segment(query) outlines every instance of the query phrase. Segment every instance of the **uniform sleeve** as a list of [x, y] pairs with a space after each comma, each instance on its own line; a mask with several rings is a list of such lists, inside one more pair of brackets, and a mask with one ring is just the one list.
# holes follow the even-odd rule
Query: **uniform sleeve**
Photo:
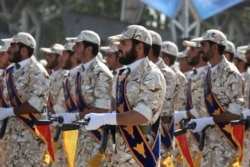
[[96, 99], [95, 100], [94, 106], [98, 108], [109, 109], [110, 106], [111, 96], [113, 85], [112, 87], [113, 81], [113, 77], [102, 71], [101, 71], [96, 79], [96, 82], [94, 90], [94, 94]]
[[234, 114], [240, 115], [242, 108], [244, 104], [243, 93], [244, 92], [243, 79], [240, 74], [236, 73], [229, 73], [227, 79], [225, 92], [228, 97], [229, 101], [227, 111], [228, 111]]
[[38, 112], [42, 112], [43, 107], [44, 105], [47, 101], [49, 93], [49, 86], [50, 82], [48, 74], [45, 71], [45, 69], [40, 69], [41, 67], [40, 68], [36, 67], [37, 68], [33, 68], [30, 72], [30, 79], [29, 90], [29, 94], [28, 103], [34, 107]]
[[152, 72], [145, 76], [145, 77], [142, 81], [142, 83], [140, 87], [140, 93], [135, 106], [134, 105], [133, 109], [141, 114], [149, 120], [151, 120], [152, 117], [159, 112], [160, 112], [163, 102], [163, 100], [162, 100], [165, 96], [166, 87], [162, 84], [165, 84], [165, 81], [163, 77], [161, 79], [161, 75], [154, 73], [153, 74]]

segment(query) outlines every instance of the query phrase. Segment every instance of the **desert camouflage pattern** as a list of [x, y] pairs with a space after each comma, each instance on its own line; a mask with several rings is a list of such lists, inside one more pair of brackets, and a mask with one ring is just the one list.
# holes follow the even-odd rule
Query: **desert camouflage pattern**
[[[84, 98], [89, 105], [90, 107], [94, 107], [106, 109], [109, 109], [110, 107], [111, 96], [113, 80], [113, 76], [111, 72], [106, 65], [101, 62], [96, 58], [94, 58], [94, 60], [87, 69], [83, 70], [82, 65], [78, 66], [78, 69], [81, 74], [81, 88], [82, 94]], [[80, 132], [78, 139], [78, 146], [75, 166], [80, 167], [86, 167], [88, 162], [92, 157], [98, 153], [99, 143], [92, 137], [90, 133], [83, 128], [82, 129], [81, 127]]]
[[[191, 85], [191, 94], [193, 107], [197, 112], [198, 113], [193, 116], [196, 118], [204, 117], [207, 113], [204, 101], [204, 80], [206, 76], [208, 67], [201, 67], [197, 69], [194, 69], [190, 77]], [[197, 159], [199, 151], [198, 144], [193, 135], [191, 131], [188, 130], [186, 133], [187, 139], [189, 142], [189, 149], [194, 160]]]
[[[245, 131], [244, 144], [244, 151], [242, 163], [242, 166], [250, 166], [250, 151], [249, 153], [250, 145], [250, 129], [248, 128], [249, 129]], [[244, 84], [245, 82], [245, 92], [244, 96], [245, 104], [244, 108], [248, 108], [250, 107], [249, 104], [248, 105], [250, 98], [249, 100], [250, 95], [249, 97], [250, 89], [250, 76], [249, 72], [246, 72], [242, 73], [242, 75], [243, 76], [245, 80]]]
[[[230, 63], [223, 57], [222, 61], [218, 65], [217, 69], [215, 71], [211, 76], [212, 90], [221, 104], [225, 110], [235, 114], [240, 115], [243, 105], [243, 79], [242, 77], [234, 65]], [[200, 166], [211, 166], [215, 167], [228, 166], [233, 160], [234, 155], [235, 151], [232, 146], [228, 143], [219, 130], [215, 127], [211, 127], [206, 130], [205, 146], [203, 152], [203, 158]]]
[[55, 71], [54, 70], [50, 76], [50, 95], [52, 100], [53, 106], [53, 110], [54, 108], [55, 113], [62, 113], [66, 112], [67, 109], [66, 108], [64, 97], [63, 91], [62, 84], [63, 79], [67, 71], [68, 70], [59, 69], [61, 70]]
[[[6, 89], [6, 84], [5, 75], [4, 77], [5, 73], [4, 70], [0, 69], [0, 88], [2, 92], [0, 92], [1, 93], [3, 93], [3, 90]], [[0, 140], [0, 152], [4, 152], [6, 150], [8, 142], [7, 140]], [[0, 162], [4, 162], [4, 157], [2, 156], [0, 156]], [[7, 98], [6, 93], [4, 96], [3, 94], [4, 98], [8, 99]], [[2, 121], [0, 121], [0, 128], [2, 125]]]
[[166, 83], [166, 92], [163, 105], [162, 110], [161, 116], [172, 116], [174, 111], [174, 100], [177, 96], [179, 87], [179, 82], [176, 74], [172, 69], [165, 65], [162, 59], [161, 58], [157, 64], [156, 64], [161, 71], [165, 79]]
[[[38, 167], [47, 166], [42, 161], [45, 149], [45, 145], [36, 137], [19, 121], [15, 117], [9, 118], [9, 119], [5, 135], [2, 141], [6, 143], [4, 148], [0, 148], [1, 155], [0, 166], [6, 166], [10, 167], [19, 166], [31, 167], [35, 166]], [[30, 104], [37, 109], [38, 112], [41, 112], [48, 98], [49, 90], [49, 83], [50, 85], [49, 77], [47, 73], [43, 67], [35, 59], [35, 57], [31, 57], [28, 62], [23, 68], [18, 71], [13, 73], [14, 82], [18, 93], [22, 99]], [[38, 118], [41, 118], [41, 114], [37, 114]]]
[[[145, 58], [134, 71], [132, 71], [127, 80], [127, 85], [126, 89], [127, 91], [127, 95], [131, 108], [136, 111], [148, 118], [147, 125], [152, 125], [160, 115], [165, 95], [166, 88], [165, 84], [165, 80], [162, 74], [158, 68], [151, 62], [149, 62], [148, 58]], [[115, 153], [112, 154], [111, 159], [113, 167], [127, 167], [131, 166], [136, 167], [138, 165], [130, 152], [123, 139], [119, 133], [117, 133], [116, 144], [117, 149]], [[146, 134], [146, 137], [150, 140], [148, 140], [151, 145], [153, 141], [151, 134]]]
[[174, 109], [175, 111], [179, 111], [184, 109], [186, 105], [186, 94], [187, 84], [188, 82], [186, 76], [177, 68], [179, 67], [173, 66], [170, 68], [176, 73], [179, 83], [178, 95], [177, 96], [174, 100]]

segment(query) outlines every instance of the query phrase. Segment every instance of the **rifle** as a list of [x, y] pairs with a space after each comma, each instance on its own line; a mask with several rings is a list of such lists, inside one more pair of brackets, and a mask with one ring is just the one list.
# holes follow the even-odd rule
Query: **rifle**
[[[180, 130], [175, 132], [177, 134], [186, 132], [188, 129], [195, 129], [196, 125], [196, 124], [195, 122], [189, 123], [185, 125], [184, 124], [183, 120], [181, 123], [181, 127], [182, 127]], [[205, 134], [206, 130], [209, 126], [205, 127], [201, 132], [199, 141], [199, 145], [198, 147], [200, 151], [202, 151], [204, 147], [205, 141]]]
[[[100, 141], [99, 153], [102, 154], [104, 154], [107, 146], [108, 137], [109, 133], [112, 135], [112, 139], [113, 143], [115, 143], [115, 139], [116, 127], [115, 125], [104, 125], [100, 128], [102, 128], [101, 143]], [[88, 117], [87, 119], [83, 119], [76, 122], [80, 125], [87, 125], [90, 119]]]

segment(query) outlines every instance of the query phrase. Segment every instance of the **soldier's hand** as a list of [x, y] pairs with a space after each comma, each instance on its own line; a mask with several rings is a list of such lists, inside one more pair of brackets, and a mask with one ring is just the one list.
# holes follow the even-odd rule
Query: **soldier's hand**
[[213, 118], [214, 117], [205, 117], [203, 118], [191, 119], [189, 122], [189, 124], [195, 124], [195, 128], [193, 129], [190, 130], [194, 133], [199, 132], [201, 132], [206, 126], [210, 125], [214, 125], [215, 124]]
[[13, 116], [15, 116], [14, 112], [13, 107], [8, 108], [4, 108], [0, 107], [0, 120], [4, 120], [6, 118]]
[[244, 109], [242, 112], [243, 118], [246, 119], [249, 115], [250, 117], [250, 109]]
[[117, 121], [116, 118], [117, 114], [115, 113], [100, 113], [102, 114], [94, 113], [90, 113], [85, 116], [85, 119], [89, 119], [89, 121], [87, 125], [84, 127], [88, 130], [95, 130], [102, 126], [107, 124], [108, 125], [117, 125]]
[[188, 118], [187, 113], [187, 111], [185, 110], [181, 110], [183, 111], [175, 111], [174, 114], [174, 122], [175, 124], [179, 124], [181, 120], [186, 119]]

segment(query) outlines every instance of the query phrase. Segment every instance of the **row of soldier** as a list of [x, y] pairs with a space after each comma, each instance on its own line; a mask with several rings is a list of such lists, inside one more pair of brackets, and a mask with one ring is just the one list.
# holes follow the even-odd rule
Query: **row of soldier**
[[[202, 37], [188, 41], [183, 41], [183, 45], [188, 48], [185, 54], [179, 54], [177, 46], [173, 42], [163, 41], [158, 33], [137, 25], [132, 25], [125, 28], [122, 34], [109, 37], [110, 47], [100, 47], [100, 38], [98, 34], [92, 31], [84, 30], [75, 38], [66, 38], [67, 42], [65, 45], [55, 44], [49, 48], [40, 48], [41, 51], [46, 53], [47, 71], [36, 61], [33, 55], [36, 44], [32, 36], [27, 33], [19, 33], [10, 39], [2, 39], [6, 43], [1, 49], [0, 68], [4, 70], [2, 74], [2, 100], [10, 99], [0, 110], [0, 119], [4, 120], [10, 116], [5, 134], [1, 142], [1, 157], [0, 162], [2, 166], [47, 166], [42, 161], [43, 154], [46, 146], [32, 132], [33, 126], [25, 121], [30, 118], [22, 114], [34, 114], [38, 119], [42, 119], [43, 106], [47, 103], [49, 113], [54, 117], [62, 116], [65, 125], [85, 118], [89, 124], [79, 129], [79, 134], [76, 153], [75, 166], [87, 166], [91, 158], [99, 152], [100, 135], [97, 129], [106, 125], [116, 125], [115, 148], [110, 144], [107, 148], [108, 160], [104, 162], [102, 166], [166, 166], [172, 162], [174, 166], [229, 166], [236, 162], [237, 158], [241, 160], [241, 149], [238, 144], [230, 129], [230, 121], [244, 119], [250, 114], [248, 109], [248, 94], [249, 90], [247, 68], [249, 52], [249, 46], [237, 47], [237, 52], [222, 32], [213, 29], [206, 31]], [[56, 166], [67, 166], [66, 155], [60, 145], [56, 153]], [[247, 133], [244, 142], [245, 147], [241, 166], [249, 166], [249, 139]], [[173, 132], [181, 128], [185, 129], [184, 136], [187, 140], [175, 138]], [[97, 56], [101, 49], [105, 54], [106, 65]], [[187, 130], [181, 124], [184, 119], [187, 125], [195, 124], [194, 128]], [[200, 137], [205, 139], [202, 150], [199, 149]], [[54, 134], [58, 124], [51, 124], [52, 130]], [[234, 64], [226, 60], [227, 54], [231, 62], [234, 54]], [[174, 65], [178, 59], [180, 70]], [[183, 143], [189, 146], [183, 149]]]

